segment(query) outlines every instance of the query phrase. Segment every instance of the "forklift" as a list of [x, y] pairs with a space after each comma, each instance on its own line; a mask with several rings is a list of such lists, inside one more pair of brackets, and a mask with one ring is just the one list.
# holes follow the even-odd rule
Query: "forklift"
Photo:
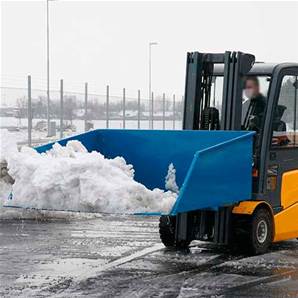
[[[181, 208], [160, 217], [159, 229], [161, 241], [165, 246], [180, 249], [187, 248], [192, 240], [210, 241], [219, 244], [234, 246], [240, 245], [248, 248], [251, 254], [260, 254], [265, 253], [273, 242], [298, 238], [298, 129], [297, 125], [298, 117], [297, 105], [298, 93], [298, 63], [267, 64], [255, 62], [255, 56], [245, 53], [228, 51], [221, 54], [192, 52], [187, 54], [184, 116], [183, 121], [183, 130], [201, 130], [246, 131], [254, 133], [253, 140], [251, 172], [249, 179], [251, 182], [251, 194], [248, 199], [236, 201], [216, 206], [216, 208], [203, 208], [195, 210], [191, 207], [185, 211]], [[247, 112], [243, 114], [245, 81], [251, 78], [258, 80], [266, 101], [263, 112], [258, 114], [254, 113], [256, 103], [251, 98]], [[218, 169], [224, 178], [226, 169]]]
[[[135, 170], [134, 179], [149, 189], [159, 188], [165, 190], [165, 180], [170, 164], [176, 168], [176, 182], [179, 188], [179, 193], [171, 209], [161, 215], [160, 210], [150, 214], [160, 216], [160, 238], [166, 247], [185, 248], [194, 240], [202, 240], [236, 247], [241, 244], [248, 248], [252, 254], [265, 253], [273, 242], [298, 238], [298, 137], [297, 133], [298, 65], [293, 63], [277, 64], [256, 63], [253, 55], [245, 53], [228, 51], [219, 54], [194, 52], [187, 54], [186, 82], [183, 130], [97, 129], [56, 141], [64, 146], [71, 140], [79, 140], [89, 152], [96, 151], [110, 159], [121, 155]], [[242, 94], [249, 80], [258, 84], [263, 99], [262, 104], [254, 98]], [[42, 153], [51, 149], [54, 142], [34, 148], [37, 152]], [[148, 213], [141, 210], [137, 213], [143, 215]]]

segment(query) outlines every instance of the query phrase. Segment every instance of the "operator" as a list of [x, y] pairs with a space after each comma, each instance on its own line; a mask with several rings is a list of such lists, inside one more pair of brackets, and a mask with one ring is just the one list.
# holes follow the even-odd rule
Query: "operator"
[[266, 99], [260, 91], [260, 86], [259, 79], [255, 76], [250, 76], [246, 78], [245, 83], [244, 93], [248, 100], [244, 100], [242, 104], [242, 128], [248, 130], [253, 130], [259, 132], [261, 128], [263, 117], [265, 112], [266, 104]]

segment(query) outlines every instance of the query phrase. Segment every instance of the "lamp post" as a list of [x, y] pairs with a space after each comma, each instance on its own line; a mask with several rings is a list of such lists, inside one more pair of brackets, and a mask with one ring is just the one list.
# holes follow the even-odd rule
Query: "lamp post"
[[49, 108], [50, 102], [50, 98], [49, 81], [49, 0], [47, 0], [46, 10], [47, 20], [47, 129], [48, 137], [50, 134], [50, 112]]
[[49, 54], [50, 56], [49, 49], [50, 48], [49, 41], [49, 36], [50, 32], [49, 23], [49, 2], [52, 1], [56, 1], [54, 0], [46, 0], [46, 10], [47, 28], [46, 27], [47, 35], [47, 129], [48, 137], [50, 134], [50, 59]]
[[150, 129], [154, 128], [153, 127], [153, 110], [151, 108], [152, 106], [151, 101], [153, 100], [152, 97], [151, 83], [152, 79], [152, 57], [151, 59], [152, 46], [157, 45], [159, 44], [156, 42], [149, 42], [149, 97], [148, 95], [149, 101], [149, 111], [150, 125]]

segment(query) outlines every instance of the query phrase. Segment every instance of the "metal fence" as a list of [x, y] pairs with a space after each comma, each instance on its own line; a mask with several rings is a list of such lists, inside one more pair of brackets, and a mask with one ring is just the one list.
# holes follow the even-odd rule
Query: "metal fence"
[[[21, 130], [27, 133], [27, 143], [29, 146], [38, 144], [53, 140], [74, 134], [99, 128], [144, 129], [181, 129], [182, 125], [183, 109], [183, 97], [181, 96], [162, 94], [155, 94], [152, 92], [150, 100], [147, 96], [137, 89], [134, 96], [128, 96], [125, 87], [121, 90], [114, 90], [110, 86], [106, 86], [105, 94], [95, 94], [88, 91], [88, 83], [82, 84], [82, 92], [70, 92], [64, 90], [64, 83], [61, 79], [59, 90], [51, 90], [49, 111], [47, 105], [47, 91], [45, 90], [32, 88], [34, 81], [28, 75], [27, 88], [17, 88], [1, 87], [1, 106], [0, 111], [1, 123], [1, 127], [11, 130]], [[50, 121], [48, 126], [48, 112]], [[119, 95], [114, 95], [117, 91]]]

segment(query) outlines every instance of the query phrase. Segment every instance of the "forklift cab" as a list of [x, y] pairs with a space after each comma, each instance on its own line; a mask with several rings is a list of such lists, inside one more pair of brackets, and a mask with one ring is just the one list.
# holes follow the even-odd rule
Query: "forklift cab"
[[[250, 201], [242, 201], [235, 205], [221, 207], [216, 210], [195, 210], [191, 212], [177, 214], [176, 218], [161, 217], [160, 225], [161, 239], [167, 245], [165, 240], [170, 239], [169, 226], [175, 226], [175, 235], [170, 242], [177, 247], [187, 245], [192, 239], [207, 240], [222, 244], [231, 244], [236, 240], [247, 244], [253, 254], [264, 253], [272, 242], [294, 238], [298, 238], [298, 129], [297, 125], [298, 115], [297, 107], [298, 95], [298, 64], [292, 63], [273, 64], [255, 63], [254, 55], [237, 52], [227, 52], [219, 54], [200, 53], [196, 52], [187, 54], [187, 59], [183, 129], [188, 130], [254, 130], [252, 176], [252, 195]], [[258, 78], [260, 90], [265, 98], [264, 111], [255, 114], [251, 107], [244, 112], [245, 103], [248, 99], [244, 95], [245, 80], [250, 77]]]
[[[276, 212], [282, 208], [281, 195], [282, 174], [293, 169], [298, 169], [298, 109], [297, 105], [298, 97], [298, 64], [274, 64], [256, 63], [250, 70], [243, 79], [243, 87], [242, 98], [238, 98], [242, 103], [242, 112], [241, 129], [248, 130], [253, 130], [256, 132], [254, 146], [253, 188], [253, 193], [255, 198], [267, 200]], [[255, 77], [259, 81], [261, 94], [265, 97], [266, 101], [263, 112], [261, 116], [253, 114], [252, 110], [245, 109], [245, 103], [250, 100], [245, 97], [245, 80], [250, 77]], [[212, 105], [218, 109], [220, 114], [222, 103], [222, 98], [221, 94], [223, 86], [223, 65], [214, 68], [214, 76], [211, 88], [213, 88], [212, 93], [213, 98]]]
[[[298, 97], [298, 64], [290, 63], [277, 64], [255, 63], [253, 55], [248, 54], [227, 52], [220, 58], [219, 54], [209, 54], [189, 53], [187, 58], [186, 95], [183, 129], [196, 129], [247, 130], [252, 130], [256, 132], [254, 143], [254, 162], [252, 172], [254, 198], [263, 199], [272, 205], [274, 210], [280, 210], [281, 206], [280, 198], [281, 182], [281, 177], [284, 172], [298, 167], [298, 129], [297, 125], [298, 117], [297, 105]], [[244, 108], [249, 99], [245, 97], [245, 80], [250, 77], [258, 78], [260, 90], [266, 101], [263, 112], [256, 116], [251, 109]], [[196, 68], [195, 63], [202, 64]], [[197, 69], [196, 76], [192, 74]]]

